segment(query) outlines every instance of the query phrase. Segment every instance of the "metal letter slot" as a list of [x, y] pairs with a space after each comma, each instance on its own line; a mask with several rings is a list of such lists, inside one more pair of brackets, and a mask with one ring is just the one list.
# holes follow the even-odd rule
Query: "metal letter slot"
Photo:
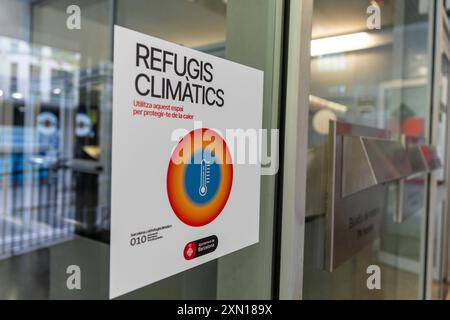
[[434, 146], [428, 145], [420, 145], [420, 149], [422, 153], [423, 157], [423, 158], [428, 169], [428, 171], [431, 171], [436, 170], [442, 167], [441, 161], [440, 160], [437, 154], [436, 148]]
[[[433, 146], [413, 145], [406, 147], [399, 141], [391, 140], [389, 131], [344, 123], [331, 121], [330, 125], [328, 157], [328, 185], [326, 206], [327, 222], [327, 236], [325, 248], [325, 263], [327, 271], [332, 271], [378, 237], [380, 229], [382, 215], [386, 212], [388, 192], [388, 182], [401, 181], [406, 178], [430, 171], [440, 166], [440, 161]], [[404, 201], [400, 199], [399, 203]]]
[[410, 144], [406, 146], [406, 149], [411, 166], [414, 173], [414, 174], [421, 173], [428, 171], [429, 171], [428, 167], [425, 161], [421, 150], [421, 146], [417, 144]]
[[348, 136], [343, 136], [343, 161], [342, 196], [344, 197], [381, 183], [397, 180], [413, 173], [405, 147], [399, 142], [391, 140], [375, 138]]

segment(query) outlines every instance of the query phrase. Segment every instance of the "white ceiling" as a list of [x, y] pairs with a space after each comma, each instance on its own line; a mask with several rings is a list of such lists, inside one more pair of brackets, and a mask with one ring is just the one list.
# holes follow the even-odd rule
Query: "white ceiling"
[[225, 41], [225, 28], [226, 6], [222, 0], [141, 0], [142, 1], [118, 0], [117, 17], [117, 24], [157, 37], [189, 47], [196, 47], [219, 42]]

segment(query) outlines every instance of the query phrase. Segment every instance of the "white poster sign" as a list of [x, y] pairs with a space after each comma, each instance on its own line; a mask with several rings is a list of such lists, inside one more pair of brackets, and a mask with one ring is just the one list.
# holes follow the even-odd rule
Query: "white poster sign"
[[123, 28], [115, 25], [114, 44], [113, 117], [110, 276], [110, 297], [113, 298], [256, 243], [259, 238], [260, 167], [252, 153], [262, 121], [263, 72], [191, 49]]

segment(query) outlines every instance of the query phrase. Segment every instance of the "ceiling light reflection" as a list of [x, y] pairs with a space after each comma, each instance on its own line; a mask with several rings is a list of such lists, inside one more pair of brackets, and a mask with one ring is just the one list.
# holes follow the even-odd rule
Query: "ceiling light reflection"
[[385, 45], [392, 42], [392, 36], [378, 33], [359, 32], [355, 33], [342, 35], [316, 39], [311, 41], [311, 56], [317, 56], [360, 50]]
[[311, 105], [321, 108], [326, 108], [345, 113], [348, 109], [348, 107], [344, 105], [328, 100], [312, 95], [309, 96], [309, 101]]

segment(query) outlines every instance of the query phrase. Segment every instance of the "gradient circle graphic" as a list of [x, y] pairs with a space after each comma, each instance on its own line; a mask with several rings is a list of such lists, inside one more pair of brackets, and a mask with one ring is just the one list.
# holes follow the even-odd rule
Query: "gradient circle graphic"
[[167, 172], [167, 191], [170, 204], [177, 217], [187, 225], [196, 227], [203, 226], [213, 221], [221, 212], [225, 206], [231, 191], [233, 175], [233, 167], [229, 150], [223, 138], [214, 130], [203, 128], [194, 130], [182, 138], [172, 153]]

